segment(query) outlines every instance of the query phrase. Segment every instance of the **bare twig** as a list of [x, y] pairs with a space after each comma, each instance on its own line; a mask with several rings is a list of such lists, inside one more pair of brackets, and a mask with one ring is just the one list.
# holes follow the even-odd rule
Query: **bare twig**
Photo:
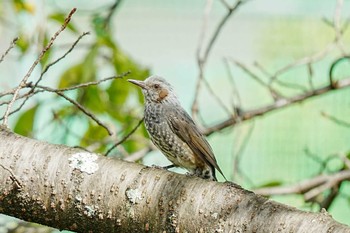
[[142, 149], [134, 153], [129, 155], [129, 156], [123, 159], [126, 161], [134, 162], [140, 160], [142, 158], [147, 154], [152, 151], [152, 147], [150, 146], [147, 147]]
[[240, 0], [237, 0], [233, 6], [232, 7], [228, 7], [228, 3], [227, 5], [225, 5], [228, 11], [227, 12], [225, 16], [223, 17], [212, 36], [205, 50], [204, 54], [200, 60], [201, 63], [206, 63], [206, 62], [214, 44], [216, 41], [223, 27], [226, 23], [227, 21], [238, 8], [244, 1]]
[[76, 101], [70, 98], [61, 92], [57, 92], [56, 90], [52, 89], [45, 89], [45, 90], [53, 92], [62, 97], [74, 105], [86, 115], [88, 116], [107, 131], [109, 135], [111, 135], [113, 134], [109, 128], [103, 123], [92, 113], [86, 109], [80, 104]]
[[[18, 107], [14, 110], [10, 112], [9, 112], [8, 116], [9, 116], [19, 111], [24, 105], [28, 99], [25, 99], [20, 105], [19, 107]], [[4, 119], [5, 116], [4, 116], [0, 118], [0, 121]], [[1, 103], [0, 106], [2, 105]]]
[[313, 70], [312, 65], [310, 62], [308, 65], [307, 63], [308, 78], [309, 86], [311, 90], [314, 90], [315, 88], [313, 82], [313, 72], [314, 74]]
[[341, 182], [345, 180], [350, 180], [350, 170], [344, 170], [339, 172], [328, 176], [322, 183], [322, 185], [320, 185], [312, 189], [304, 194], [304, 199], [307, 201], [312, 199], [326, 190], [336, 186], [337, 185]]
[[0, 92], [0, 97], [2, 97], [8, 95], [13, 95], [16, 89], [17, 88], [11, 88], [13, 89], [6, 90], [2, 92]]
[[[56, 89], [56, 91], [61, 92], [73, 90], [82, 88], [94, 85], [98, 85], [103, 82], [110, 80], [117, 79], [121, 79], [130, 74], [132, 72], [128, 71], [123, 73], [122, 74], [109, 77], [96, 81], [95, 81], [84, 83], [69, 87], [66, 88]], [[45, 88], [45, 86], [40, 86], [40, 85], [37, 87], [41, 88]]]
[[334, 72], [335, 67], [341, 62], [345, 60], [350, 60], [350, 56], [345, 56], [341, 57], [335, 60], [332, 64], [329, 71], [329, 83], [330, 83], [332, 87], [336, 88], [337, 85], [339, 85], [339, 82], [347, 82], [343, 80], [339, 81], [340, 80], [335, 81], [334, 78], [333, 74]]
[[[224, 61], [225, 67], [227, 72], [227, 76], [230, 82], [231, 82], [232, 94], [232, 103], [233, 109], [235, 114], [238, 115], [238, 112], [242, 105], [242, 103], [240, 95], [231, 69], [229, 62], [227, 58], [225, 58]], [[236, 102], [237, 100], [237, 104]]]
[[204, 45], [204, 39], [206, 35], [207, 31], [207, 27], [209, 16], [212, 6], [212, 0], [207, 0], [204, 12], [202, 28], [200, 33], [198, 46], [196, 54], [197, 58], [197, 62], [199, 67], [199, 74], [196, 86], [195, 93], [195, 98], [192, 105], [192, 117], [196, 120], [199, 109], [198, 111], [198, 100], [197, 100], [201, 83], [201, 79], [202, 79], [204, 74], [203, 73], [204, 65], [202, 61], [201, 63], [201, 52]]
[[51, 63], [47, 65], [43, 71], [42, 71], [40, 76], [36, 83], [33, 86], [32, 84], [32, 88], [30, 92], [34, 91], [35, 87], [39, 84], [42, 79], [44, 75], [52, 66], [56, 64], [67, 56], [75, 47], [83, 37], [90, 34], [90, 32], [83, 32], [76, 40], [66, 52], [60, 57]]
[[[196, 85], [194, 98], [191, 109], [193, 117], [196, 118], [197, 115], [199, 110], [198, 107], [198, 98], [201, 85], [202, 82], [204, 78], [204, 70], [206, 62], [215, 42], [217, 39], [223, 27], [226, 23], [228, 20], [239, 7], [244, 1], [240, 0], [237, 0], [233, 6], [231, 7], [225, 2], [223, 2], [227, 10], [226, 14], [222, 19], [216, 28], [209, 41], [208, 45], [204, 48], [203, 42], [203, 38], [200, 39], [200, 43], [197, 50], [197, 61], [199, 69], [199, 74]], [[205, 13], [203, 31], [202, 30], [201, 36], [205, 35], [206, 26], [206, 22], [208, 13], [206, 11]], [[201, 55], [202, 51], [204, 51], [204, 55]], [[209, 1], [208, 4], [209, 6]]]
[[343, 56], [346, 57], [347, 54], [345, 50], [345, 47], [342, 41], [342, 35], [346, 29], [348, 25], [347, 23], [342, 29], [340, 23], [341, 13], [343, 2], [343, 0], [338, 0], [337, 5], [334, 16], [333, 23], [327, 20], [323, 20], [329, 25], [332, 26], [332, 27], [335, 31], [335, 40], [327, 45], [324, 49], [310, 56], [305, 57], [287, 65], [284, 67], [280, 69], [272, 76], [271, 83], [275, 81], [278, 76], [294, 67], [311, 64], [322, 59], [323, 58], [336, 47], [338, 47], [341, 51]]
[[0, 59], [0, 63], [3, 61], [6, 56], [10, 51], [13, 47], [14, 49], [14, 47], [17, 42], [19, 38], [17, 37], [15, 38], [14, 38], [10, 44], [10, 45], [3, 55], [2, 55]]
[[46, 46], [41, 52], [38, 57], [34, 62], [27, 73], [22, 80], [16, 89], [14, 93], [11, 101], [8, 105], [5, 113], [3, 119], [3, 125], [7, 126], [8, 122], [8, 117], [10, 113], [12, 106], [16, 100], [20, 90], [25, 86], [27, 81], [34, 69], [48, 50], [50, 49], [53, 43], [57, 37], [67, 26], [70, 21], [72, 16], [75, 12], [77, 8], [73, 8], [65, 20], [65, 21], [59, 30], [55, 33]]
[[[275, 83], [279, 84], [281, 86], [289, 88], [294, 89], [300, 90], [305, 92], [305, 91], [309, 90], [307, 88], [301, 85], [289, 83], [276, 79]], [[268, 72], [260, 63], [256, 62], [254, 62], [254, 64], [263, 74], [271, 79], [274, 76]], [[272, 85], [271, 81], [268, 85], [268, 86], [272, 86]]]
[[343, 6], [343, 0], [338, 0], [337, 3], [336, 9], [334, 15], [333, 23], [335, 32], [336, 39], [336, 44], [339, 49], [342, 53], [342, 54], [344, 57], [347, 53], [345, 49], [345, 46], [343, 42], [342, 35], [342, 31], [340, 21], [341, 17], [341, 13]]
[[343, 170], [334, 174], [326, 175], [320, 175], [312, 178], [290, 186], [278, 187], [273, 187], [261, 188], [254, 190], [255, 193], [268, 196], [273, 195], [297, 194], [304, 194], [305, 200], [309, 200], [326, 190], [333, 187], [338, 184], [342, 181], [350, 179], [350, 170]]
[[23, 187], [22, 183], [13, 172], [12, 169], [9, 168], [1, 164], [0, 165], [3, 169], [8, 171], [10, 173], [10, 177], [12, 181], [16, 184], [17, 188], [19, 188], [19, 189]]
[[[19, 99], [25, 98], [25, 99], [18, 108], [17, 108], [9, 113], [9, 116], [19, 111], [30, 97], [39, 93], [47, 91], [50, 92], [55, 92], [53, 93], [68, 91], [86, 87], [93, 85], [97, 85], [103, 82], [114, 79], [121, 78], [122, 78], [130, 74], [130, 71], [118, 75], [102, 79], [98, 81], [89, 82], [81, 84], [66, 88], [56, 89], [51, 88], [46, 86], [39, 85], [35, 86], [41, 90], [35, 90], [34, 92], [30, 93], [29, 92], [17, 97], [17, 101]], [[26, 83], [26, 87], [28, 87], [32, 88], [34, 84], [30, 83]], [[5, 104], [9, 104], [10, 101], [5, 101], [0, 103], [0, 106]], [[0, 117], [0, 121], [3, 120], [3, 117]]]
[[349, 128], [350, 128], [350, 122], [347, 122], [343, 120], [336, 118], [336, 117], [329, 114], [325, 112], [321, 112], [321, 115], [326, 118], [332, 121], [338, 125], [343, 126]]
[[270, 84], [271, 84], [276, 81], [277, 77], [286, 72], [291, 70], [293, 68], [313, 63], [322, 59], [332, 51], [335, 47], [335, 42], [331, 42], [333, 43], [328, 44], [324, 49], [310, 56], [307, 56], [289, 64], [288, 64], [275, 72], [271, 78], [270, 80]]
[[271, 84], [267, 84], [265, 83], [255, 74], [243, 64], [233, 59], [230, 59], [231, 61], [239, 67], [245, 72], [253, 79], [258, 83], [267, 89], [268, 89], [273, 99], [276, 100], [283, 97], [282, 96], [282, 95], [272, 88]]
[[74, 105], [86, 115], [88, 116], [99, 125], [104, 128], [105, 128], [109, 135], [111, 135], [113, 134], [109, 128], [105, 125], [92, 113], [86, 109], [80, 104], [76, 101], [70, 98], [64, 94], [60, 91], [49, 87], [42, 86], [38, 86], [36, 87], [41, 88], [46, 91], [55, 93], [60, 96], [62, 97]]
[[[234, 157], [234, 160], [233, 165], [234, 171], [233, 175], [235, 178], [235, 174], [238, 174], [242, 176], [240, 177], [244, 177], [245, 180], [252, 184], [252, 182], [249, 178], [240, 167], [240, 163], [243, 155], [243, 152], [248, 144], [249, 141], [253, 132], [255, 124], [254, 125], [254, 120], [251, 125], [247, 126], [249, 127], [248, 130], [242, 138], [242, 140], [240, 143], [236, 143], [235, 147], [239, 146], [238, 150], [236, 152], [233, 157]], [[242, 135], [241, 133], [238, 135]]]
[[[32, 96], [40, 92], [42, 92], [45, 90], [34, 91], [37, 86], [42, 79], [44, 75], [49, 69], [51, 67], [56, 64], [68, 55], [75, 47], [80, 40], [85, 36], [89, 34], [89, 32], [84, 32], [83, 34], [78, 37], [78, 38], [64, 55], [60, 57], [53, 62], [46, 66], [44, 70], [42, 71], [40, 76], [36, 83], [35, 84], [29, 83], [25, 83], [22, 87], [22, 89], [26, 87], [31, 87], [31, 90], [21, 96], [17, 97], [16, 100], [23, 98], [25, 98], [25, 99], [20, 106], [20, 107], [13, 111], [8, 114], [10, 115], [20, 110], [27, 100]], [[13, 94], [17, 88], [13, 88], [15, 89], [0, 94], [0, 98], [2, 94], [3, 95]], [[2, 102], [4, 103], [0, 103], [0, 106], [4, 104], [8, 104], [11, 102]], [[42, 89], [45, 89], [46, 87], [41, 86]], [[0, 118], [1, 121], [4, 118]], [[56, 90], [59, 91], [61, 90]]]
[[339, 190], [341, 183], [339, 183], [339, 184], [335, 186], [330, 189], [330, 192], [324, 200], [320, 203], [320, 207], [321, 209], [325, 209], [327, 210], [331, 205], [335, 199], [338, 195], [339, 194]]
[[123, 0], [115, 0], [115, 2], [110, 6], [108, 10], [108, 14], [105, 19], [104, 22], [105, 29], [106, 27], [107, 29], [110, 25], [111, 19], [113, 15], [116, 11], [116, 10], [122, 1]]
[[333, 90], [342, 89], [350, 87], [350, 78], [337, 81], [337, 85], [333, 88], [330, 84], [323, 87], [289, 98], [280, 99], [272, 104], [267, 106], [248, 111], [244, 111], [242, 110], [240, 116], [233, 116], [228, 119], [223, 121], [204, 130], [204, 135], [209, 135], [215, 132], [234, 125], [239, 121], [243, 121], [251, 119], [257, 116], [263, 115], [274, 110], [289, 106], [292, 104], [305, 101], [307, 99], [324, 94]]
[[109, 149], [108, 150], [104, 155], [106, 156], [115, 148], [119, 145], [123, 143], [138, 129], [142, 122], [143, 122], [144, 118], [142, 118], [134, 128], [120, 140], [117, 142]]

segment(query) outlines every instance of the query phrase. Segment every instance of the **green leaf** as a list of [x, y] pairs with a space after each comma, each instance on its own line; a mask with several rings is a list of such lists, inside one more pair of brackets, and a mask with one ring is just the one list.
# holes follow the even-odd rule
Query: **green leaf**
[[[50, 49], [48, 50], [47, 50], [45, 54], [40, 61], [40, 63], [42, 66], [43, 68], [46, 65], [50, 58], [52, 53], [51, 52], [52, 50]], [[46, 33], [43, 41], [43, 48], [48, 44], [49, 40], [48, 36], [47, 35]]]
[[17, 12], [23, 11], [33, 14], [35, 11], [35, 5], [30, 3], [27, 3], [27, 1], [21, 0], [14, 0], [13, 3], [14, 7]]
[[18, 41], [16, 43], [17, 47], [20, 49], [23, 54], [27, 51], [30, 45], [28, 41], [28, 39], [27, 41], [24, 35], [20, 35]]
[[[134, 79], [143, 80], [149, 76], [149, 69], [143, 69], [130, 58], [126, 55], [120, 50], [119, 50], [117, 46], [112, 47], [113, 51], [112, 63], [117, 73], [128, 72], [126, 71], [131, 71], [132, 77]], [[126, 82], [115, 82], [116, 80], [111, 84], [110, 90], [107, 91], [110, 96], [111, 101], [116, 101], [120, 103], [124, 102], [127, 96], [130, 92], [130, 88], [134, 88], [136, 87]], [[143, 101], [143, 94], [139, 91], [138, 99], [140, 103]], [[119, 96], [113, 97], [113, 93]]]
[[271, 181], [269, 182], [268, 182], [258, 187], [258, 188], [271, 187], [275, 187], [280, 186], [284, 183], [280, 181]]
[[99, 15], [95, 15], [92, 21], [94, 30], [97, 37], [102, 38], [109, 37], [109, 34], [107, 30], [106, 31], [105, 22], [105, 18]]
[[22, 114], [17, 121], [16, 126], [15, 124], [14, 132], [24, 136], [29, 136], [31, 135], [33, 131], [34, 121], [35, 115], [39, 105], [38, 104], [33, 107], [29, 109], [23, 113]]
[[348, 152], [349, 153], [345, 156], [349, 159], [350, 159], [350, 152]]
[[64, 88], [76, 85], [82, 82], [83, 76], [83, 64], [79, 64], [74, 66], [73, 66], [68, 69], [62, 74], [58, 87], [60, 88]]
[[95, 59], [98, 52], [98, 47], [93, 45], [89, 52], [86, 56], [86, 57], [82, 63], [75, 65], [66, 70], [63, 74], [60, 79], [59, 86], [59, 88], [64, 88], [80, 84], [87, 82], [96, 80], [96, 70]]
[[90, 86], [83, 89], [79, 90], [79, 94], [78, 101], [87, 108], [91, 110], [96, 113], [104, 113], [106, 108], [107, 108], [105, 98], [104, 99], [105, 94], [103, 90], [101, 90], [99, 86]]
[[[95, 124], [96, 123], [89, 122], [89, 126], [86, 132], [85, 133], [83, 138], [88, 139], [86, 140], [82, 139], [81, 144], [82, 147], [86, 147], [91, 145], [91, 141], [96, 142], [100, 142], [104, 141], [105, 138], [109, 136], [107, 132], [104, 128], [100, 126]], [[101, 143], [97, 150], [98, 152], [102, 152], [106, 149], [106, 145], [105, 145], [102, 143]]]

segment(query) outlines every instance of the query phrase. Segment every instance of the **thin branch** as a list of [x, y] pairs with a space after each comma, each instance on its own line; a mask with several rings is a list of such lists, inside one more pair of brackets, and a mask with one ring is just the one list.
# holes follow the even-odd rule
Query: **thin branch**
[[[254, 122], [254, 120], [250, 126], [249, 124], [249, 128], [247, 133], [245, 134], [241, 143], [237, 143], [235, 146], [239, 145], [239, 149], [238, 150], [234, 155], [233, 157], [234, 157], [233, 169], [234, 171], [233, 175], [235, 178], [235, 174], [238, 174], [242, 176], [247, 181], [252, 185], [253, 185], [253, 183], [251, 179], [246, 175], [242, 169], [241, 170], [240, 164], [243, 154], [243, 152], [247, 146], [252, 134], [253, 133], [255, 124]], [[241, 133], [238, 135], [242, 135]]]
[[17, 88], [11, 88], [13, 89], [6, 90], [2, 92], [0, 92], [0, 97], [2, 97], [8, 95], [13, 95], [16, 89]]
[[[300, 90], [304, 92], [308, 90], [308, 89], [301, 85], [290, 83], [289, 83], [276, 79], [276, 81], [275, 82], [281, 86], [286, 87], [291, 89], [295, 89]], [[263, 74], [271, 79], [274, 76], [268, 72], [260, 63], [256, 62], [254, 62], [254, 64]], [[268, 85], [268, 86], [272, 86], [272, 85], [271, 81]]]
[[230, 59], [230, 61], [231, 61], [235, 64], [245, 72], [254, 80], [261, 85], [267, 89], [268, 89], [273, 99], [276, 100], [283, 97], [282, 96], [282, 95], [277, 92], [277, 91], [272, 88], [271, 84], [267, 84], [265, 83], [255, 74], [243, 64], [233, 59]]
[[339, 193], [339, 189], [341, 185], [341, 183], [339, 183], [339, 184], [335, 186], [330, 189], [330, 192], [324, 200], [320, 203], [320, 207], [321, 209], [323, 208], [327, 210], [332, 204], [335, 199], [338, 195]]
[[350, 170], [343, 170], [334, 174], [326, 175], [320, 175], [293, 185], [281, 187], [276, 187], [260, 188], [253, 191], [257, 194], [268, 196], [275, 195], [298, 194], [304, 194], [305, 200], [309, 200], [313, 198], [324, 191], [333, 187], [338, 184], [342, 181], [350, 179]]
[[109, 133], [107, 134], [111, 135], [113, 134], [110, 129], [97, 118], [94, 114], [90, 112], [86, 109], [80, 104], [76, 101], [70, 98], [61, 92], [57, 92], [56, 90], [52, 89], [45, 89], [45, 90], [56, 93], [58, 95], [62, 97], [74, 105], [80, 110], [88, 116], [99, 125], [105, 129]]
[[115, 0], [115, 2], [110, 6], [108, 10], [108, 14], [104, 20], [104, 24], [105, 28], [108, 28], [110, 25], [111, 19], [113, 15], [116, 11], [116, 10], [122, 1], [123, 0]]
[[[60, 96], [62, 97], [74, 105], [79, 109], [86, 115], [88, 116], [99, 125], [104, 128], [105, 128], [109, 135], [111, 135], [113, 134], [110, 129], [99, 120], [94, 114], [90, 112], [86, 109], [80, 104], [76, 101], [70, 98], [58, 90], [48, 87], [40, 86], [36, 86], [39, 88], [41, 88], [46, 91], [55, 93]], [[26, 101], [25, 99], [24, 103]]]
[[[18, 108], [14, 111], [10, 112], [9, 115], [10, 115], [20, 110], [25, 103], [29, 98], [35, 94], [40, 93], [38, 92], [42, 92], [45, 90], [34, 91], [37, 86], [42, 79], [44, 75], [49, 69], [51, 67], [56, 64], [67, 56], [75, 47], [81, 39], [85, 36], [89, 34], [89, 32], [84, 32], [83, 34], [78, 37], [78, 39], [77, 39], [66, 53], [57, 59], [53, 62], [46, 66], [44, 70], [42, 71], [40, 76], [36, 83], [34, 85], [31, 83], [25, 83], [25, 86], [22, 87], [22, 89], [26, 87], [31, 87], [31, 90], [30, 90], [26, 93], [23, 95], [16, 98], [16, 100], [23, 98], [25, 98], [25, 99], [22, 103], [19, 108]], [[12, 102], [6, 103], [8, 102], [4, 102], [0, 104], [0, 105], [7, 104], [11, 103]], [[42, 86], [40, 88], [44, 89], [47, 87]], [[11, 93], [7, 92], [3, 94], [11, 94]], [[17, 88], [12, 89], [15, 91], [16, 89]], [[3, 119], [1, 118], [0, 118], [1, 121]], [[0, 97], [2, 93], [1, 92]], [[61, 90], [56, 90], [59, 91]]]
[[313, 90], [315, 89], [313, 82], [313, 73], [314, 75], [312, 64], [310, 63], [308, 64], [307, 65], [308, 77], [308, 81], [310, 89]]
[[[93, 81], [85, 83], [84, 83], [69, 87], [66, 88], [56, 89], [56, 91], [61, 92], [73, 90], [83, 88], [94, 85], [98, 85], [103, 82], [110, 80], [117, 79], [121, 79], [130, 74], [132, 72], [128, 71], [123, 73], [122, 74], [109, 77], [97, 81]], [[43, 88], [47, 88], [44, 86], [39, 85], [36, 87]]]
[[228, 109], [220, 98], [215, 92], [210, 85], [206, 79], [203, 79], [203, 81], [207, 89], [216, 102], [220, 105], [223, 110], [230, 116], [232, 115], [231, 111]]
[[[122, 78], [130, 74], [130, 71], [129, 71], [119, 75], [110, 77], [97, 81], [89, 82], [81, 84], [66, 88], [56, 89], [51, 88], [46, 86], [38, 85], [37, 84], [37, 88], [39, 88], [42, 90], [35, 90], [34, 92], [30, 93], [26, 93], [22, 95], [17, 97], [17, 100], [24, 98], [26, 98], [25, 99], [18, 108], [14, 110], [9, 113], [9, 116], [19, 111], [30, 97], [39, 93], [47, 91], [52, 92], [61, 92], [73, 90], [86, 87], [93, 85], [97, 85], [103, 82], [113, 79]], [[25, 87], [29, 88], [33, 87], [33, 83], [27, 83]], [[5, 104], [9, 104], [10, 101], [5, 101], [0, 103], [0, 106]], [[3, 120], [3, 117], [0, 117], [0, 121]]]
[[350, 128], [350, 122], [347, 122], [343, 120], [341, 120], [325, 112], [321, 112], [321, 115], [326, 118], [330, 120], [338, 125], [343, 126], [349, 128]]
[[34, 62], [27, 73], [24, 77], [21, 82], [16, 89], [14, 93], [11, 101], [8, 105], [5, 113], [3, 119], [3, 125], [7, 126], [8, 122], [8, 117], [11, 111], [12, 106], [16, 100], [20, 90], [25, 86], [27, 81], [34, 69], [48, 50], [50, 49], [53, 43], [58, 36], [67, 26], [71, 19], [72, 15], [76, 12], [76, 8], [73, 8], [65, 20], [65, 21], [59, 30], [55, 33], [46, 46], [41, 52], [38, 57]]
[[336, 39], [336, 44], [341, 52], [344, 57], [347, 53], [345, 49], [345, 46], [343, 42], [342, 35], [341, 23], [340, 22], [341, 18], [341, 14], [343, 6], [343, 0], [338, 0], [337, 3], [336, 9], [334, 14], [333, 25], [335, 31]]
[[[14, 110], [10, 112], [9, 112], [8, 116], [9, 116], [19, 111], [20, 109], [21, 111], [21, 109], [24, 105], [28, 99], [25, 99], [20, 105], [19, 107], [18, 107]], [[6, 116], [4, 116], [0, 118], [0, 121], [5, 119], [3, 118]], [[32, 95], [34, 94], [33, 92]], [[0, 106], [2, 105], [1, 103]]]
[[147, 147], [142, 149], [132, 154], [131, 154], [125, 158], [124, 159], [125, 161], [134, 162], [138, 161], [139, 160], [145, 156], [147, 154], [152, 151], [152, 147], [150, 146]]
[[[75, 47], [83, 37], [91, 33], [89, 32], [84, 32], [84, 33], [80, 35], [76, 41], [71, 45], [70, 46], [67, 52], [57, 59], [45, 67], [46, 68], [42, 71], [38, 80], [34, 85], [31, 83], [27, 83], [21, 88], [30, 87], [31, 87], [31, 90], [28, 92], [33, 92], [35, 88], [39, 83], [42, 79], [44, 75], [50, 68], [51, 67], [56, 64], [68, 55]], [[17, 88], [13, 88], [13, 89], [5, 91], [0, 93], [0, 97], [7, 95], [9, 95], [14, 94]], [[21, 98], [18, 98], [15, 100], [19, 99]], [[30, 95], [27, 96], [30, 97]], [[23, 99], [23, 96], [22, 97]]]
[[304, 194], [304, 199], [307, 201], [312, 199], [326, 190], [331, 188], [337, 185], [341, 182], [345, 180], [350, 180], [350, 170], [344, 170], [339, 172], [328, 176], [327, 178], [323, 183], [323, 184], [318, 186], [313, 189], [312, 189]]
[[[232, 103], [233, 109], [236, 115], [237, 113], [239, 108], [240, 109], [242, 105], [241, 97], [240, 96], [237, 85], [234, 78], [229, 62], [227, 58], [225, 58], [224, 61], [225, 67], [227, 72], [227, 76], [230, 82], [231, 82], [232, 94]], [[237, 103], [235, 103], [235, 98], [237, 101]]]
[[292, 105], [292, 104], [305, 101], [305, 100], [313, 97], [318, 96], [331, 91], [350, 87], [350, 77], [337, 82], [336, 86], [327, 85], [323, 87], [289, 98], [280, 99], [272, 104], [263, 107], [248, 111], [244, 111], [242, 110], [240, 116], [233, 116], [223, 121], [204, 130], [204, 135], [209, 135], [215, 132], [234, 125], [238, 122], [248, 120], [253, 118], [259, 116], [263, 115], [274, 110], [283, 108]]
[[293, 68], [313, 63], [322, 59], [327, 55], [328, 55], [330, 51], [332, 51], [335, 47], [335, 42], [331, 42], [333, 43], [328, 44], [324, 49], [310, 56], [305, 57], [288, 64], [275, 72], [271, 78], [270, 82], [271, 84], [276, 81], [277, 77]]
[[205, 52], [201, 59], [200, 58], [200, 62], [205, 63], [207, 63], [206, 62], [211, 51], [213, 47], [213, 46], [217, 39], [223, 27], [226, 23], [228, 19], [232, 16], [232, 13], [236, 11], [238, 8], [244, 1], [240, 0], [237, 0], [233, 7], [227, 7], [227, 14], [223, 17], [212, 36], [205, 50]]
[[3, 61], [6, 56], [10, 51], [16, 44], [19, 38], [20, 37], [17, 37], [13, 39], [10, 44], [8, 48], [5, 52], [1, 57], [0, 59], [0, 63], [3, 62]]
[[207, 27], [209, 16], [212, 6], [212, 0], [207, 0], [204, 12], [202, 27], [199, 38], [199, 41], [196, 54], [197, 56], [197, 61], [199, 68], [199, 74], [195, 90], [195, 94], [194, 98], [195, 98], [192, 104], [192, 116], [195, 120], [196, 119], [198, 114], [199, 109], [198, 108], [198, 103], [197, 96], [199, 95], [199, 91], [201, 84], [201, 78], [202, 80], [204, 74], [203, 73], [204, 65], [202, 61], [201, 63], [201, 53], [202, 49], [204, 46], [204, 39], [207, 32]]
[[329, 72], [329, 83], [330, 83], [332, 87], [336, 88], [337, 85], [339, 85], [339, 82], [344, 82], [344, 80], [339, 80], [335, 81], [333, 76], [334, 70], [339, 63], [345, 60], [350, 60], [350, 56], [345, 56], [341, 57], [335, 60], [331, 65]]
[[17, 188], [19, 188], [19, 189], [23, 187], [22, 183], [13, 172], [12, 169], [9, 168], [1, 164], [0, 165], [3, 169], [8, 171], [10, 173], [10, 177], [12, 181], [16, 184]]
[[119, 145], [125, 142], [139, 127], [142, 123], [144, 119], [143, 117], [134, 128], [120, 140], [117, 142], [109, 149], [108, 150], [104, 155], [105, 156], [106, 156], [115, 148]]
[[44, 75], [52, 66], [56, 64], [67, 56], [75, 47], [83, 37], [90, 34], [90, 32], [83, 32], [76, 40], [71, 46], [68, 51], [67, 51], [60, 57], [51, 63], [47, 65], [43, 71], [42, 71], [40, 76], [36, 83], [33, 86], [32, 84], [32, 88], [30, 92], [34, 91], [35, 87], [39, 84], [42, 79]]
[[[199, 109], [198, 108], [198, 98], [201, 85], [202, 80], [203, 82], [204, 76], [204, 69], [209, 55], [223, 27], [226, 23], [228, 20], [238, 8], [244, 1], [240, 0], [237, 0], [235, 4], [231, 7], [230, 7], [226, 4], [224, 4], [227, 10], [228, 10], [227, 13], [222, 19], [216, 28], [209, 41], [208, 45], [204, 49], [203, 47], [203, 40], [201, 37], [199, 46], [197, 50], [197, 61], [199, 68], [199, 74], [196, 85], [194, 98], [191, 109], [193, 117], [195, 118], [198, 113]], [[205, 54], [201, 55], [201, 51], [203, 51], [203, 49]], [[205, 32], [202, 32], [201, 35], [205, 35]], [[207, 28], [203, 27], [203, 31]]]

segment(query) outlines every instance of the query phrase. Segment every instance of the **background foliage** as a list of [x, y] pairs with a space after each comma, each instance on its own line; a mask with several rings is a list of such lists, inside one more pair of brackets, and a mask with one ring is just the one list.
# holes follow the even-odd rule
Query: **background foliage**
[[[175, 3], [165, 3], [161, 1], [103, 1], [91, 4], [77, 1], [78, 11], [68, 28], [44, 57], [31, 77], [34, 84], [44, 69], [66, 53], [83, 32], [90, 31], [67, 56], [49, 69], [43, 76], [43, 84], [55, 88], [66, 88], [130, 72], [124, 79], [118, 78], [95, 85], [64, 92], [71, 98], [86, 108], [111, 129], [114, 133], [111, 137], [104, 128], [92, 121], [75, 106], [53, 93], [41, 92], [31, 97], [23, 109], [10, 118], [12, 128], [19, 134], [55, 143], [80, 146], [92, 151], [122, 158], [132, 157], [142, 163], [168, 165], [167, 161], [155, 151], [144, 156], [134, 156], [145, 148], [152, 150], [143, 125], [117, 148], [109, 150], [135, 128], [142, 116], [142, 97], [140, 91], [126, 82], [125, 78], [144, 79], [152, 73], [164, 75], [175, 87], [185, 108], [190, 111], [198, 72], [195, 57], [201, 26], [205, 1], [193, 3], [182, 1]], [[335, 119], [349, 123], [350, 106], [349, 89], [343, 89], [250, 120], [213, 134], [209, 138], [219, 162], [226, 176], [250, 189], [288, 185], [322, 174], [331, 174], [348, 168], [340, 156], [350, 157], [350, 125], [339, 124]], [[225, 107], [231, 111], [237, 101], [242, 109], [252, 109], [274, 102], [267, 88], [260, 85], [234, 61], [238, 61], [267, 82], [272, 74], [298, 59], [320, 53], [334, 40], [334, 31], [330, 22], [336, 9], [336, 2], [322, 2], [315, 8], [313, 1], [284, 1], [284, 6], [271, 1], [252, 1], [245, 4], [223, 29], [207, 64], [206, 79]], [[14, 37], [19, 36], [17, 46], [0, 66], [2, 73], [0, 81], [1, 91], [17, 85], [31, 63], [63, 21], [72, 6], [69, 1], [55, 1], [49, 2], [15, 0], [0, 2], [1, 38], [0, 51], [4, 51]], [[299, 66], [282, 73], [274, 87], [285, 96], [300, 94], [309, 84], [310, 67]], [[217, 103], [208, 88], [199, 93], [200, 115], [198, 121], [204, 126], [211, 126], [231, 115]], [[343, 182], [339, 187], [339, 193], [328, 210], [339, 221], [349, 224], [350, 182]], [[324, 56], [312, 62], [312, 83], [316, 88], [327, 83], [330, 64], [341, 55], [338, 50], [332, 50]], [[310, 202], [305, 202], [303, 196], [296, 194], [272, 197], [278, 200], [304, 209], [319, 210], [318, 200], [324, 200], [330, 193], [329, 189]], [[214, 1], [206, 34], [212, 33], [226, 10], [220, 3]], [[343, 42], [347, 52], [350, 39], [350, 34], [347, 28], [350, 5], [345, 1], [342, 14]], [[349, 76], [349, 62], [340, 63], [335, 73], [338, 80]], [[240, 97], [238, 102], [230, 79], [229, 70], [234, 78]], [[6, 108], [2, 104], [0, 112]]]

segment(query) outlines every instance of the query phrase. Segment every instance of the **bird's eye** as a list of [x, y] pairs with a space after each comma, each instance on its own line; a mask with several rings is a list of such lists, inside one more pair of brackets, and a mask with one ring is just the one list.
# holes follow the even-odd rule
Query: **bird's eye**
[[158, 84], [154, 84], [154, 88], [157, 89], [161, 86]]

